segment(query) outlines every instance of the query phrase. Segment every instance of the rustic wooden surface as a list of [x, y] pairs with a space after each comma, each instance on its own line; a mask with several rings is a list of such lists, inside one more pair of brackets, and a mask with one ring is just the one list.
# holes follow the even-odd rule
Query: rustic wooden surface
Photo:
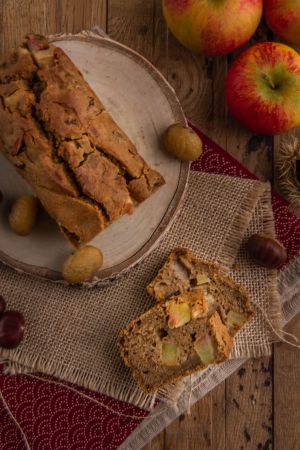
[[[232, 154], [261, 179], [272, 181], [274, 149], [278, 148], [280, 138], [261, 137], [252, 135], [240, 127], [228, 116], [223, 96], [223, 83], [227, 68], [234, 56], [212, 59], [194, 56], [177, 43], [168, 33], [162, 16], [161, 0], [0, 0], [0, 22], [1, 54], [6, 49], [17, 44], [26, 33], [32, 31], [39, 33], [74, 32], [97, 25], [106, 30], [112, 38], [119, 40], [143, 54], [163, 72], [177, 92], [187, 116], [204, 132]], [[183, 415], [152, 441], [144, 450], [191, 450], [195, 449], [230, 450], [296, 450], [300, 449], [300, 391], [299, 387], [300, 371], [299, 352], [285, 344], [276, 344], [272, 356], [249, 362], [191, 409], [191, 416]], [[272, 37], [263, 25], [256, 34], [254, 41]], [[300, 317], [294, 320], [288, 329], [299, 335]]]

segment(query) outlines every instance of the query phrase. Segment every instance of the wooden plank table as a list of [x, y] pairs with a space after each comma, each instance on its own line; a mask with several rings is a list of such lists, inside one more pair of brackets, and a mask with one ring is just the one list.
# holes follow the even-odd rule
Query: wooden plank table
[[[234, 56], [211, 59], [193, 55], [182, 47], [168, 33], [162, 16], [161, 0], [0, 0], [0, 21], [1, 53], [18, 43], [26, 33], [32, 31], [45, 34], [61, 32], [73, 32], [99, 25], [113, 38], [130, 46], [145, 56], [159, 68], [175, 89], [187, 116], [205, 133], [234, 156], [261, 179], [272, 181], [274, 150], [280, 142], [280, 138], [273, 139], [269, 137], [251, 135], [228, 116], [224, 99], [223, 84], [228, 66]], [[237, 372], [192, 408], [190, 417], [184, 414], [151, 442], [144, 450], [178, 450], [209, 449], [246, 450], [250, 449], [267, 450], [300, 450], [300, 364], [299, 351], [282, 344], [276, 344], [271, 356], [249, 361]], [[271, 33], [261, 26], [254, 40], [272, 38]], [[300, 335], [300, 319], [298, 316], [289, 327], [290, 332]]]

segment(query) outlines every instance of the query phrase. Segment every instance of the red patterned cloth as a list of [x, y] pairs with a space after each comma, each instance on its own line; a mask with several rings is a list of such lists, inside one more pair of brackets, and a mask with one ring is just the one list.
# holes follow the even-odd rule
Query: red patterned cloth
[[[0, 373], [0, 389], [12, 413], [22, 428], [32, 450], [115, 450], [139, 424], [140, 420], [135, 418], [120, 416], [112, 411], [117, 411], [123, 415], [145, 417], [147, 413], [138, 408], [102, 395], [79, 388], [71, 390], [61, 385], [55, 385], [48, 382], [46, 376], [43, 381], [25, 375], [7, 376]], [[200, 160], [192, 164], [193, 170], [198, 170], [214, 173], [220, 173], [238, 177], [251, 178], [256, 178], [227, 153], [205, 136], [201, 135], [204, 143], [204, 152]], [[273, 191], [273, 206], [275, 218], [277, 236], [283, 243], [287, 249], [290, 261], [300, 251], [300, 220], [289, 212], [287, 203]], [[0, 450], [24, 450], [25, 444], [20, 432], [0, 400]], [[82, 397], [75, 391], [82, 392], [106, 405], [107, 409], [91, 400]]]
[[[244, 178], [250, 178], [255, 179], [257, 178], [235, 159], [215, 143], [194, 128], [197, 133], [201, 136], [204, 144], [204, 151], [202, 157], [197, 161], [193, 163], [192, 168], [194, 170], [216, 173]], [[288, 262], [300, 252], [300, 219], [289, 211], [288, 203], [274, 191], [272, 191], [272, 201], [277, 238], [283, 243], [287, 250], [288, 254]]]

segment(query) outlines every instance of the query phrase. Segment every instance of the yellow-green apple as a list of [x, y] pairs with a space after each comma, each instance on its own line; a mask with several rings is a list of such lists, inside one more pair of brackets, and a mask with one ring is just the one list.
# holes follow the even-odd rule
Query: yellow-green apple
[[265, 17], [268, 25], [274, 33], [283, 39], [292, 44], [300, 44], [300, 0], [265, 0]]
[[256, 30], [262, 16], [263, 0], [163, 0], [163, 12], [168, 26], [179, 42], [194, 52], [211, 56], [227, 54], [240, 47], [249, 40]]
[[293, 49], [286, 45], [273, 42], [262, 42], [253, 45], [239, 55], [230, 68], [225, 81], [225, 92], [228, 106], [231, 113], [239, 122], [254, 133], [271, 135], [283, 133], [294, 127], [300, 125], [300, 55]]

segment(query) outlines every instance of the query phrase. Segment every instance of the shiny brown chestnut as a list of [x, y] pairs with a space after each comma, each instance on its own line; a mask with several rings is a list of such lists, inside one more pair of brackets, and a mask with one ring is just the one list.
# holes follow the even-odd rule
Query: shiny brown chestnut
[[249, 239], [247, 243], [247, 248], [248, 252], [253, 259], [258, 263], [263, 266], [270, 269], [274, 269], [282, 265], [286, 261], [287, 257], [287, 252], [284, 246], [278, 241], [272, 238], [267, 237], [263, 235], [257, 234], [253, 234]]

